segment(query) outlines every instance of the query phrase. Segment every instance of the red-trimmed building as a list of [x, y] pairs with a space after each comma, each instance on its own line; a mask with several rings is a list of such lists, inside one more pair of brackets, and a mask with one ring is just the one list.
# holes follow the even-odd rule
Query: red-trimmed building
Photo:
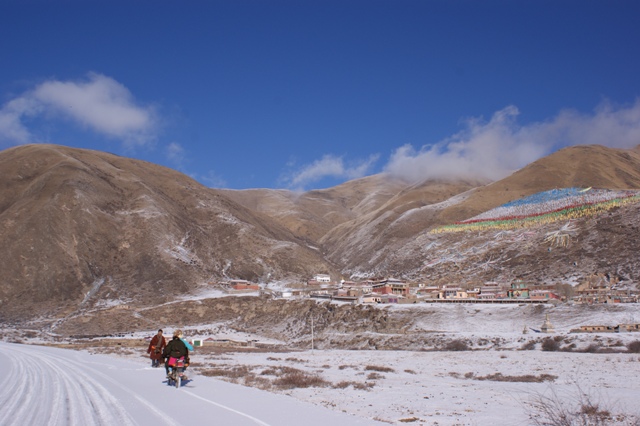
[[378, 294], [390, 294], [404, 296], [409, 296], [409, 284], [403, 282], [403, 281], [392, 278], [388, 278], [377, 282], [372, 285], [372, 292]]
[[229, 285], [232, 289], [237, 290], [259, 290], [260, 288], [258, 284], [255, 284], [245, 280], [230, 280]]

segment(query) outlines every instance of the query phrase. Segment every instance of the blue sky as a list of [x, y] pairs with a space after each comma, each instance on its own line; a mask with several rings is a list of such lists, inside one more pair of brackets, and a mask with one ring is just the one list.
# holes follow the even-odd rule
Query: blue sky
[[625, 148], [640, 144], [640, 2], [611, 0], [496, 1], [322, 0], [275, 1], [257, 0], [196, 1], [4, 0], [0, 2], [0, 149], [27, 143], [43, 142], [106, 151], [175, 168], [210, 187], [315, 189], [329, 187], [351, 179], [385, 171], [410, 180], [479, 176], [497, 179], [564, 146], [593, 143]]

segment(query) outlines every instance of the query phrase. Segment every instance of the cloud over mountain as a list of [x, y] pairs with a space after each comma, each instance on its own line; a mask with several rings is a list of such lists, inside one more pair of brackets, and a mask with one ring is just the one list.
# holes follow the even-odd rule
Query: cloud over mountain
[[322, 158], [304, 166], [284, 179], [288, 187], [303, 190], [308, 184], [320, 181], [326, 177], [330, 177], [346, 179], [354, 179], [359, 178], [371, 173], [372, 168], [379, 158], [378, 154], [372, 154], [368, 158], [348, 163], [342, 157], [331, 155], [324, 155]]
[[479, 118], [466, 119], [464, 129], [454, 135], [435, 144], [429, 144], [417, 149], [410, 145], [404, 145], [396, 150], [385, 167], [385, 171], [413, 182], [430, 178], [456, 178], [473, 177], [499, 179], [559, 148], [576, 145], [597, 144], [620, 148], [630, 148], [640, 143], [640, 99], [628, 107], [616, 107], [606, 102], [602, 104], [591, 114], [584, 114], [571, 110], [562, 111], [552, 120], [521, 125], [516, 121], [520, 111], [514, 106], [509, 106], [493, 114], [489, 122]]

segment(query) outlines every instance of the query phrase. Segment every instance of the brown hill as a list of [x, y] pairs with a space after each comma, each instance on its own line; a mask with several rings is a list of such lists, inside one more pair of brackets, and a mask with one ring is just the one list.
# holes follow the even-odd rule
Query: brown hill
[[[504, 179], [488, 184], [481, 182], [427, 182], [408, 188], [375, 211], [340, 225], [325, 235], [321, 241], [329, 259], [341, 265], [346, 272], [359, 275], [368, 275], [372, 272], [402, 274], [407, 272], [402, 265], [414, 264], [419, 258], [418, 253], [405, 249], [416, 237], [436, 226], [463, 220], [511, 201], [549, 189], [569, 187], [592, 187], [612, 189], [640, 189], [640, 153], [636, 150], [613, 149], [601, 146], [577, 146], [560, 150], [527, 166]], [[388, 259], [395, 257], [397, 253], [403, 253], [405, 257], [402, 262], [395, 260], [396, 267], [389, 267]]]
[[296, 236], [316, 244], [326, 233], [345, 222], [359, 217], [377, 209], [398, 193], [407, 188], [407, 183], [403, 181], [384, 174], [379, 174], [347, 182], [332, 188], [298, 193], [286, 190], [259, 189], [241, 190], [221, 190], [223, 194], [253, 211], [264, 213], [292, 232]]
[[[125, 302], [133, 306], [150, 306], [172, 300], [178, 295], [207, 289], [207, 283], [229, 277], [260, 282], [267, 279], [301, 282], [320, 272], [330, 273], [334, 279], [362, 276], [396, 276], [432, 282], [469, 282], [524, 276], [544, 280], [575, 280], [595, 272], [610, 272], [630, 281], [638, 277], [637, 244], [625, 240], [638, 234], [637, 206], [610, 212], [607, 219], [582, 220], [572, 248], [550, 251], [543, 233], [555, 229], [553, 224], [524, 236], [514, 233], [515, 240], [498, 240], [494, 233], [443, 235], [428, 234], [434, 226], [465, 219], [505, 203], [544, 190], [563, 187], [640, 188], [640, 149], [624, 150], [592, 146], [569, 147], [539, 160], [498, 182], [432, 180], [412, 185], [383, 174], [350, 181], [336, 187], [299, 194], [283, 190], [254, 189], [241, 191], [208, 189], [178, 172], [153, 164], [101, 152], [46, 145], [27, 145], [0, 151], [0, 267], [4, 274], [0, 286], [0, 320], [46, 315], [61, 316], [89, 307], [97, 308]], [[539, 263], [544, 257], [557, 267]]]
[[320, 255], [268, 217], [239, 205], [218, 191], [207, 188], [178, 172], [149, 163], [100, 152], [49, 145], [32, 145], [13, 148], [0, 152], [0, 268], [3, 272], [0, 294], [2, 316], [16, 314], [27, 308], [36, 308], [38, 312], [73, 309], [85, 304], [118, 299], [141, 303], [166, 300], [210, 281], [225, 277], [240, 278], [256, 281], [270, 273], [273, 279], [310, 275], [318, 270], [331, 272], [335, 270]]

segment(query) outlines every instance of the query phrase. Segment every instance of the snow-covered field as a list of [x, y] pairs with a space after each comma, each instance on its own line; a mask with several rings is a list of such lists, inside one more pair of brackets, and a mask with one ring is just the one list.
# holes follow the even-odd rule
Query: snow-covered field
[[[597, 401], [618, 412], [639, 414], [640, 386], [640, 354], [596, 354], [525, 351], [438, 352], [364, 351], [316, 351], [291, 354], [245, 354], [221, 357], [216, 362], [221, 366], [247, 366], [258, 375], [269, 367], [283, 364], [306, 371], [317, 373], [333, 386], [300, 388], [284, 391], [287, 395], [360, 417], [382, 421], [390, 424], [455, 425], [531, 425], [529, 415], [536, 411], [532, 406], [540, 396], [558, 394], [568, 401], [579, 397], [580, 390], [589, 394]], [[520, 380], [543, 380], [550, 376], [552, 381], [526, 382]], [[369, 389], [355, 389], [363, 384], [373, 384]], [[340, 388], [339, 383], [350, 383], [346, 388]]]
[[[297, 388], [270, 392], [195, 373], [180, 390], [167, 386], [162, 369], [154, 369], [138, 354], [127, 358], [39, 346], [0, 343], [1, 362], [0, 370], [5, 384], [0, 391], [0, 417], [3, 425], [25, 425], [158, 424], [177, 425], [198, 423], [224, 425], [322, 425], [414, 424], [427, 425], [532, 425], [530, 415], [537, 413], [532, 405], [542, 397], [556, 395], [574, 406], [582, 391], [613, 413], [637, 415], [640, 396], [640, 354], [599, 354], [529, 351], [426, 352], [384, 351], [312, 351], [289, 353], [238, 353], [209, 356], [194, 354], [194, 365], [210, 364], [220, 369], [243, 365], [256, 376], [277, 366], [287, 366], [320, 375], [328, 384], [323, 387]], [[526, 377], [543, 380], [546, 374], [553, 379], [539, 383], [519, 381]], [[621, 424], [633, 424], [628, 416]], [[507, 381], [495, 381], [497, 376]]]
[[[166, 386], [163, 369], [151, 369], [143, 344], [121, 352], [118, 356], [21, 344], [0, 343], [0, 370], [5, 384], [0, 390], [0, 423], [9, 425], [40, 424], [191, 424], [198, 423], [222, 425], [367, 425], [372, 424], [461, 425], [529, 425], [542, 420], [540, 403], [554, 404], [559, 400], [566, 410], [576, 412], [589, 401], [595, 404], [601, 414], [610, 414], [603, 424], [638, 424], [640, 411], [640, 354], [628, 351], [629, 344], [640, 341], [640, 333], [568, 333], [571, 329], [584, 324], [617, 324], [623, 322], [638, 322], [640, 307], [635, 305], [584, 309], [567, 306], [547, 307], [543, 312], [534, 307], [479, 305], [440, 305], [422, 308], [429, 312], [413, 331], [418, 335], [433, 334], [469, 343], [465, 350], [423, 350], [400, 351], [319, 349], [300, 351], [262, 352], [246, 349], [239, 351], [197, 348], [192, 357], [191, 380], [180, 390]], [[313, 387], [278, 386], [278, 380], [288, 370], [319, 379]], [[538, 329], [547, 313], [557, 329], [555, 334], [523, 333], [523, 325]], [[542, 351], [541, 339], [557, 337], [564, 351]], [[225, 330], [219, 325], [220, 335], [241, 341], [256, 337]], [[154, 333], [150, 331], [129, 336], [135, 342]], [[597, 344], [600, 353], [584, 352], [591, 344]], [[413, 313], [418, 307], [393, 307]]]

